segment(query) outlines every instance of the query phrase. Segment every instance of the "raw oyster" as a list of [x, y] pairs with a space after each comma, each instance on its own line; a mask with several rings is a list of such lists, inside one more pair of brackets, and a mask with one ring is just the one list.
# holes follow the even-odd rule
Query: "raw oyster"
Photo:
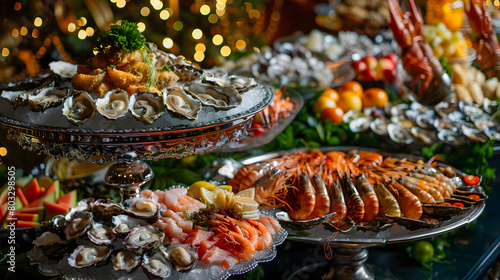
[[[124, 214], [125, 210], [122, 205], [118, 203], [111, 199], [99, 199], [93, 203], [92, 204], [91, 210], [94, 216], [95, 220], [97, 220], [101, 221], [101, 220], [110, 222], [111, 217], [117, 215]], [[110, 223], [107, 224], [110, 225]]]
[[192, 269], [198, 259], [197, 249], [194, 246], [185, 244], [171, 244], [165, 251], [168, 260], [172, 263], [174, 268], [178, 271], [186, 271]]
[[38, 247], [43, 251], [46, 256], [52, 259], [58, 259], [62, 257], [66, 253], [72, 250], [76, 247], [76, 243], [72, 240], [64, 240], [59, 237], [56, 233], [48, 232], [44, 232], [43, 234], [33, 241], [33, 244]]
[[135, 93], [130, 97], [129, 108], [132, 114], [137, 120], [141, 121], [146, 124], [150, 124], [162, 116], [165, 110], [165, 107], [162, 96], [157, 93], [153, 92], [141, 92], [139, 93]]
[[133, 218], [127, 215], [122, 214], [122, 215], [113, 216], [112, 218], [112, 222], [114, 225], [113, 232], [118, 235], [122, 237], [124, 237], [129, 234], [132, 229], [135, 228], [139, 226], [144, 226], [148, 225], [148, 223], [142, 219], [139, 219]]
[[38, 111], [42, 111], [48, 108], [48, 107], [57, 106], [64, 101], [69, 94], [71, 88], [65, 87], [61, 87], [59, 88], [54, 86], [50, 86], [39, 90], [41, 91], [34, 92], [26, 97], [28, 105], [31, 110]]
[[248, 91], [258, 86], [258, 85], [254, 78], [241, 76], [235, 75], [231, 75], [233, 76], [229, 76], [230, 85], [234, 86], [238, 91], [239, 93], [243, 93]]
[[112, 243], [116, 238], [116, 236], [112, 229], [103, 225], [103, 224], [98, 223], [94, 223], [92, 227], [87, 233], [90, 240], [95, 243], [99, 245], [104, 245], [104, 244], [108, 245]]
[[474, 126], [473, 124], [464, 122], [461, 127], [461, 132], [468, 138], [474, 141], [477, 141], [483, 143], [487, 142], [490, 138], [484, 132]]
[[141, 197], [135, 197], [127, 200], [123, 202], [124, 207], [126, 212], [130, 215], [144, 220], [150, 223], [155, 223], [159, 219], [160, 215], [160, 209], [158, 205], [155, 201]]
[[387, 127], [390, 122], [388, 120], [381, 118], [377, 118], [372, 121], [371, 121], [369, 125], [371, 130], [376, 134], [382, 136], [388, 136]]
[[88, 212], [80, 212], [77, 214], [75, 214], [73, 218], [68, 223], [64, 230], [65, 235], [68, 240], [80, 237], [88, 232], [92, 226], [93, 221], [93, 217], [92, 213]]
[[410, 144], [414, 142], [414, 140], [407, 128], [406, 128], [402, 125], [398, 123], [392, 123], [387, 126], [387, 129], [390, 139], [399, 144]]
[[198, 117], [198, 115], [202, 108], [201, 101], [193, 97], [182, 90], [176, 89], [163, 90], [164, 101], [167, 109], [175, 114], [183, 116], [191, 120], [196, 120]]
[[361, 117], [359, 118], [358, 118], [349, 122], [349, 127], [352, 132], [356, 133], [365, 131], [369, 129], [370, 127], [370, 120], [366, 117]]
[[127, 273], [129, 273], [136, 269], [141, 262], [141, 255], [139, 255], [130, 250], [124, 249], [121, 250], [117, 252], [112, 260], [112, 264], [113, 268], [117, 271], [124, 271]]
[[183, 83], [187, 83], [195, 80], [199, 77], [200, 77], [203, 72], [203, 71], [199, 69], [195, 66], [191, 64], [185, 62], [182, 64], [174, 64], [169, 66], [170, 68], [179, 78], [178, 82]]
[[199, 99], [203, 105], [211, 106], [217, 109], [225, 110], [233, 108], [237, 106], [242, 103], [242, 98], [238, 91], [232, 86], [218, 87], [211, 85], [198, 82], [195, 81], [188, 84], [184, 85], [184, 89], [195, 97]]
[[90, 95], [87, 92], [81, 91], [66, 99], [64, 103], [63, 111], [63, 115], [67, 117], [68, 121], [76, 125], [83, 124], [86, 120], [94, 118], [96, 110], [96, 106], [94, 101]]
[[80, 200], [76, 206], [72, 208], [71, 209], [65, 217], [66, 222], [67, 221], [71, 221], [75, 216], [76, 214], [77, 216], [80, 212], [89, 211], [91, 210], [91, 205], [93, 204], [94, 198], [87, 198]]
[[34, 95], [39, 92], [45, 88], [49, 87], [53, 87], [55, 84], [55, 75], [51, 74], [45, 74], [34, 77], [30, 77], [9, 83], [0, 85], [1, 96], [9, 101], [12, 105], [17, 106], [23, 105], [26, 103], [28, 95]]
[[107, 246], [87, 245], [81, 245], [75, 249], [68, 259], [68, 264], [73, 267], [80, 268], [103, 264], [109, 255], [110, 255], [111, 251]]
[[145, 255], [141, 265], [146, 273], [151, 275], [156, 278], [163, 278], [168, 277], [171, 273], [171, 263], [167, 259], [163, 252], [159, 251], [156, 251], [150, 255]]
[[97, 99], [96, 104], [97, 109], [101, 115], [109, 119], [115, 120], [126, 115], [128, 111], [129, 103], [129, 96], [125, 91], [121, 90], [113, 90], [108, 92], [101, 98]]
[[136, 250], [141, 253], [150, 249], [158, 247], [163, 242], [165, 235], [163, 231], [150, 225], [139, 227], [134, 228], [124, 240], [124, 243], [127, 248], [130, 249]]
[[70, 79], [71, 78], [75, 75], [77, 74], [77, 70], [78, 66], [74, 64], [63, 61], [55, 61], [50, 63], [49, 62], [49, 66], [50, 70], [62, 78]]
[[414, 138], [420, 141], [426, 145], [430, 145], [434, 144], [438, 140], [435, 132], [430, 130], [427, 130], [417, 126], [410, 128], [410, 131]]

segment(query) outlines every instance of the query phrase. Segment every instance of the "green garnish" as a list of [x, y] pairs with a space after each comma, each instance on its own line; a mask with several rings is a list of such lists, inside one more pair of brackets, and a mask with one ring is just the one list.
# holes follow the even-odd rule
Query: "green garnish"
[[172, 71], [168, 65], [164, 65], [162, 68], [163, 71], [166, 71], [171, 72]]
[[97, 51], [101, 52], [107, 49], [112, 46], [116, 45], [120, 46], [125, 50], [138, 50], [142, 48], [145, 44], [146, 40], [139, 30], [137, 23], [130, 22], [123, 20], [120, 25], [116, 24], [110, 26], [110, 30], [101, 34], [98, 39], [98, 44], [94, 47]]
[[115, 65], [109, 65], [108, 67], [112, 69], [116, 68], [115, 67]]
[[148, 71], [148, 76], [146, 84], [146, 88], [155, 87], [156, 87], [158, 76], [158, 74], [155, 67], [154, 68], [154, 63], [152, 58], [150, 55], [149, 48], [145, 47], [141, 49], [141, 50], [143, 57], [143, 62], [146, 63]]

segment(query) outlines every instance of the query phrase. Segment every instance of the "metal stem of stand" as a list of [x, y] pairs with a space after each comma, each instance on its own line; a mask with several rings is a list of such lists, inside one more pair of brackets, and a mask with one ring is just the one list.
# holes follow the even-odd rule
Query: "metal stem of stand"
[[104, 180], [106, 184], [120, 188], [121, 201], [122, 203], [129, 198], [139, 196], [140, 187], [153, 178], [154, 174], [149, 164], [144, 161], [138, 159], [133, 155], [129, 155], [127, 161], [119, 162], [112, 165], [107, 170]]
[[333, 252], [333, 256], [330, 262], [330, 269], [327, 273], [323, 279], [348, 279], [365, 280], [374, 279], [374, 275], [364, 264], [368, 257], [368, 251], [365, 247], [355, 246], [336, 246], [332, 248]]

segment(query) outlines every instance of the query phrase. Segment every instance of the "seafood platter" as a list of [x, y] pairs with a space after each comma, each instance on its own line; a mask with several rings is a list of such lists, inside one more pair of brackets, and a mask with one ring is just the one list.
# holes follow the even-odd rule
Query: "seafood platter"
[[322, 244], [329, 240], [335, 244], [353, 244], [372, 245], [405, 241], [427, 237], [446, 232], [469, 223], [478, 217], [484, 208], [487, 197], [480, 185], [480, 177], [473, 175], [467, 175], [443, 163], [429, 165], [412, 156], [403, 154], [382, 154], [378, 152], [351, 147], [325, 148], [318, 150], [297, 150], [252, 157], [241, 161], [242, 165], [227, 182], [236, 192], [255, 187], [255, 200], [259, 203], [261, 208], [270, 208], [289, 233], [288, 238], [305, 242]]
[[[60, 61], [50, 63], [50, 72], [0, 85], [0, 121], [8, 126], [16, 141], [25, 148], [42, 152], [48, 155], [69, 157], [73, 159], [103, 162], [118, 160], [124, 153], [135, 151], [130, 146], [136, 146], [140, 154], [151, 160], [159, 152], [164, 157], [183, 156], [193, 153], [201, 153], [221, 146], [244, 135], [250, 123], [251, 117], [266, 107], [272, 101], [274, 92], [269, 86], [256, 82], [253, 78], [231, 75], [221, 69], [203, 70], [181, 58], [160, 50], [153, 43], [147, 43], [140, 33], [135, 39], [141, 42], [135, 49], [113, 44], [97, 53], [84, 64], [76, 65]], [[53, 148], [47, 148], [45, 144], [53, 144]]]
[[252, 119], [252, 125], [247, 131], [247, 135], [242, 137], [240, 140], [231, 142], [221, 148], [218, 151], [227, 153], [228, 152], [244, 151], [264, 146], [270, 142], [279, 134], [291, 123], [302, 108], [304, 102], [302, 95], [294, 91], [288, 91], [284, 88], [275, 90], [275, 96], [272, 103], [267, 107], [255, 115]]
[[[139, 196], [120, 203], [107, 199], [83, 199], [65, 215], [55, 216], [52, 220], [43, 224], [44, 233], [34, 240], [34, 247], [28, 254], [32, 264], [36, 264], [43, 275], [50, 276], [60, 276], [64, 279], [107, 279], [111, 278], [150, 279], [225, 279], [231, 275], [244, 273], [256, 267], [259, 262], [272, 260], [276, 254], [276, 247], [285, 240], [287, 233], [274, 218], [259, 212], [251, 191], [235, 194], [226, 186], [216, 186], [200, 181], [187, 188], [173, 188], [166, 191], [142, 191]], [[210, 198], [216, 199], [216, 203], [209, 206]]]

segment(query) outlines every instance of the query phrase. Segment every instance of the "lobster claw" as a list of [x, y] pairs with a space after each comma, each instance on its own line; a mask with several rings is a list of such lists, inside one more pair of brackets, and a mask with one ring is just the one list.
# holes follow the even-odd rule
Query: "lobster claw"
[[406, 26], [404, 21], [404, 15], [400, 8], [400, 7], [396, 0], [388, 0], [389, 7], [391, 12], [391, 22], [388, 24], [393, 32], [395, 39], [402, 48], [406, 48], [412, 45], [412, 36], [410, 30]]
[[419, 9], [416, 5], [414, 1], [415, 0], [409, 0], [410, 5], [412, 14], [414, 29], [420, 36], [423, 36], [423, 19], [421, 13]]

